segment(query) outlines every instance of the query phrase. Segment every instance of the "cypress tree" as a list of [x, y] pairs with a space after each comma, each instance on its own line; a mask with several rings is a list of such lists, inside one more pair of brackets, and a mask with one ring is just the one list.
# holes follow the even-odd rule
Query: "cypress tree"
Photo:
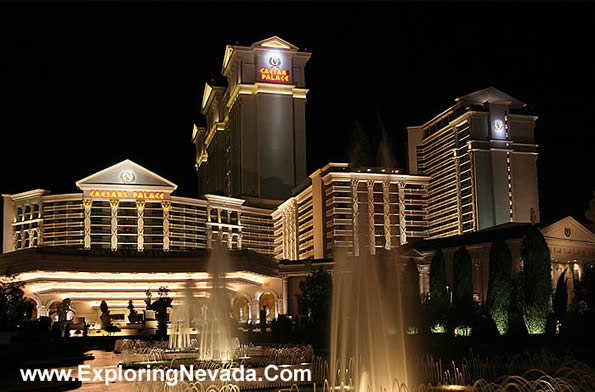
[[521, 256], [524, 264], [523, 271], [523, 306], [524, 320], [529, 334], [545, 334], [549, 300], [552, 293], [550, 252], [546, 242], [538, 228], [532, 226], [523, 238], [521, 245]]
[[420, 318], [421, 312], [421, 303], [419, 281], [419, 275], [417, 265], [413, 259], [410, 259], [405, 268], [403, 275], [403, 293], [402, 295], [405, 314], [405, 318], [408, 328], [413, 328], [419, 330], [421, 326]]
[[458, 310], [465, 312], [470, 312], [473, 302], [472, 262], [470, 254], [465, 247], [460, 247], [455, 253], [453, 257], [453, 303]]
[[510, 249], [506, 242], [502, 240], [493, 243], [490, 250], [488, 290], [488, 296], [487, 301], [488, 313], [495, 324], [500, 335], [504, 335], [508, 332], [509, 320], [509, 311], [513, 288], [512, 285], [512, 257]]
[[449, 303], [447, 289], [447, 281], [445, 260], [441, 249], [438, 249], [432, 259], [430, 267], [430, 274], [429, 278], [430, 284], [430, 290], [429, 307], [432, 323], [444, 323], [448, 312]]
[[553, 300], [553, 304], [554, 312], [557, 318], [557, 319], [561, 321], [565, 319], [567, 311], [568, 294], [567, 281], [565, 278], [565, 276], [567, 269], [565, 269], [558, 279]]

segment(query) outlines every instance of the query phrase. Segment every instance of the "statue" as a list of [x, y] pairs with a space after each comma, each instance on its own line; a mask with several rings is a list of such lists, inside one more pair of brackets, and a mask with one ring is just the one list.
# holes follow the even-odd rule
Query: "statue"
[[101, 303], [100, 305], [100, 309], [102, 313], [100, 317], [101, 324], [103, 329], [105, 330], [107, 328], [111, 325], [111, 318], [110, 318], [108, 306], [104, 299]]
[[133, 324], [137, 323], [138, 319], [138, 314], [134, 307], [133, 302], [132, 300], [129, 300], [128, 308], [129, 310], [128, 318], [129, 322]]
[[75, 313], [74, 309], [71, 305], [71, 299], [67, 298], [60, 302], [60, 303], [57, 308], [57, 310], [51, 312], [51, 314], [57, 314], [58, 316], [58, 320], [59, 322], [63, 322], [67, 321], [67, 317], [69, 312]]

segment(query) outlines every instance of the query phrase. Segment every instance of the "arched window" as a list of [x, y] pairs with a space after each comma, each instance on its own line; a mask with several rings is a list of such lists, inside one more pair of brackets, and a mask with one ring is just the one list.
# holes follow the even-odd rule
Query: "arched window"
[[38, 219], [40, 216], [39, 211], [40, 209], [38, 204], [34, 204], [33, 209], [33, 219]]
[[22, 243], [21, 234], [22, 233], [18, 232], [16, 233], [15, 234], [15, 249], [21, 249]]
[[248, 322], [249, 318], [249, 303], [248, 299], [244, 296], [239, 296], [234, 299], [232, 309], [232, 314], [234, 319], [239, 322]]
[[32, 210], [30, 205], [27, 205], [25, 209], [25, 220], [29, 220], [32, 219]]
[[18, 209], [17, 207], [16, 221], [19, 222], [24, 220], [23, 210], [20, 206]]
[[38, 246], [38, 239], [39, 241], [38, 235], [38, 231], [36, 230], [34, 230], [32, 234], [31, 246], [34, 247]]
[[24, 241], [23, 246], [24, 248], [28, 248], [30, 245], [29, 233], [26, 231], [24, 234]]
[[267, 322], [275, 318], [275, 297], [269, 292], [265, 292], [260, 296], [259, 301], [259, 310], [261, 311], [266, 310], [266, 318]]

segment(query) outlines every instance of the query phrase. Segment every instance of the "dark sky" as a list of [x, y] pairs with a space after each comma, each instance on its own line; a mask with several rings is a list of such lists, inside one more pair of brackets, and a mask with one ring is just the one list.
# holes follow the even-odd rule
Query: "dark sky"
[[518, 3], [312, 3], [131, 3], [0, 4], [0, 126], [1, 138], [0, 193], [16, 193], [40, 187], [58, 193], [77, 192], [74, 181], [128, 158], [178, 184], [177, 195], [197, 196], [191, 133], [193, 123], [201, 122], [200, 105], [204, 83], [219, 74], [226, 44], [247, 44], [277, 35], [313, 53], [306, 74], [309, 89], [307, 123], [309, 172], [331, 161], [349, 161], [355, 135], [366, 135], [373, 151], [384, 134], [392, 147], [396, 166], [405, 167], [406, 125], [420, 125], [453, 104], [455, 98], [492, 85], [527, 103], [527, 113], [539, 116], [535, 133], [540, 153], [538, 164], [542, 221], [548, 223], [570, 214], [581, 221], [595, 188], [592, 135], [595, 130], [592, 114], [595, 108], [595, 69], [593, 58], [595, 35], [595, 6], [590, 4]]

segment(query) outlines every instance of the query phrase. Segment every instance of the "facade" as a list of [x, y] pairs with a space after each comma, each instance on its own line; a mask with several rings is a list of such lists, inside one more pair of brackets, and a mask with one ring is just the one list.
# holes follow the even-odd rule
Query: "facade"
[[214, 195], [207, 195], [201, 199], [178, 197], [171, 194], [178, 186], [129, 160], [126, 160], [76, 182], [79, 193], [52, 195], [41, 189], [13, 195], [4, 195], [4, 231], [3, 252], [41, 246], [58, 246], [77, 249], [146, 250], [179, 251], [211, 248], [213, 241], [221, 239], [229, 249], [245, 249], [268, 255], [274, 254], [273, 222], [270, 209], [250, 205], [243, 200]]
[[280, 259], [297, 260], [331, 258], [335, 249], [345, 249], [347, 255], [358, 255], [362, 252], [376, 253], [377, 249], [394, 249], [412, 240], [421, 239], [426, 236], [426, 221], [425, 217], [426, 195], [429, 177], [402, 174], [398, 169], [381, 168], [362, 168], [354, 169], [347, 163], [331, 163], [311, 174], [309, 179], [294, 196], [285, 201], [272, 214], [275, 230], [275, 258]]
[[196, 296], [206, 296], [208, 270], [207, 265], [215, 242], [221, 242], [230, 252], [233, 271], [228, 274], [229, 286], [233, 292], [232, 303], [238, 320], [256, 323], [259, 319], [259, 308], [265, 300], [271, 318], [284, 311], [282, 300], [282, 282], [279, 277], [277, 264], [272, 258], [274, 251], [273, 224], [271, 213], [264, 200], [257, 202], [206, 194], [201, 200], [171, 195], [178, 186], [130, 160], [126, 160], [76, 182], [79, 193], [51, 195], [48, 191], [39, 189], [14, 195], [4, 195], [4, 229], [2, 271], [26, 283], [26, 294], [35, 301], [38, 315], [45, 315], [63, 299], [70, 298], [75, 306], [76, 314], [90, 322], [97, 320], [99, 303], [105, 299], [115, 316], [127, 314], [128, 300], [133, 299], [138, 310], [144, 308], [145, 290], [167, 286], [174, 299], [181, 296], [186, 279], [193, 279], [197, 285]]
[[227, 82], [227, 87], [212, 86], [206, 83], [201, 110], [207, 121], [206, 128], [194, 128], [193, 141], [196, 147], [196, 163], [199, 185], [199, 194], [216, 193], [228, 196], [247, 196], [265, 199], [283, 200], [290, 196], [293, 188], [307, 177], [305, 115], [306, 93], [304, 68], [311, 54], [298, 51], [297, 47], [276, 36], [253, 44], [249, 47], [232, 45], [226, 47], [222, 70]]
[[[127, 159], [76, 182], [76, 193], [54, 194], [42, 189], [4, 196], [3, 240], [0, 270], [25, 283], [26, 295], [35, 301], [38, 316], [48, 315], [62, 299], [71, 298], [78, 316], [92, 323], [98, 319], [100, 300], [106, 300], [113, 314], [125, 322], [128, 300], [133, 300], [138, 311], [144, 308], [145, 291], [168, 286], [176, 304], [189, 278], [196, 282], [195, 295], [204, 298], [208, 289], [208, 261], [228, 258], [231, 268], [227, 276], [233, 315], [238, 321], [258, 323], [261, 309], [266, 305], [268, 321], [281, 313], [296, 314], [300, 280], [319, 266], [332, 271], [337, 250], [351, 256], [389, 252], [406, 261], [412, 257], [420, 267], [420, 295], [429, 292], [429, 263], [435, 249], [442, 248], [449, 262], [456, 248], [467, 246], [473, 257], [476, 300], [486, 301], [489, 246], [498, 237], [508, 240], [519, 269], [519, 242], [530, 223], [539, 222], [534, 126], [536, 117], [518, 112], [525, 104], [492, 87], [457, 99], [455, 105], [420, 127], [409, 127], [409, 173], [400, 169], [355, 167], [347, 163], [330, 163], [307, 176], [305, 142], [305, 67], [310, 55], [276, 36], [248, 46], [227, 46], [222, 71], [228, 82], [226, 87], [206, 85], [201, 108], [208, 126], [193, 129], [192, 140], [196, 148], [196, 167], [199, 179], [199, 195], [195, 198], [175, 196], [176, 184]], [[595, 261], [595, 235], [570, 217], [543, 229], [555, 266], [553, 280], [567, 267], [577, 276]], [[218, 242], [229, 252], [214, 255]]]
[[[487, 297], [489, 270], [489, 254], [492, 243], [498, 240], [505, 240], [509, 246], [513, 257], [513, 271], [518, 272], [522, 270], [521, 251], [521, 240], [531, 224], [519, 223], [507, 223], [499, 226], [459, 236], [444, 237], [408, 244], [401, 249], [401, 256], [404, 262], [410, 258], [414, 258], [417, 263], [420, 274], [420, 289], [423, 296], [429, 294], [429, 280], [430, 262], [437, 249], [441, 249], [446, 260], [447, 272], [450, 287], [452, 287], [452, 274], [453, 268], [452, 261], [454, 254], [460, 247], [465, 246], [472, 258], [473, 266], [473, 276], [474, 298], [481, 303], [485, 303]], [[575, 282], [579, 280], [586, 269], [595, 267], [595, 234], [584, 225], [569, 216], [540, 229], [550, 250], [552, 266], [552, 282], [554, 289], [560, 275], [566, 270], [566, 278], [568, 279], [569, 303], [572, 301]]]
[[444, 237], [472, 232], [509, 222], [527, 223], [532, 221], [539, 222], [539, 210], [536, 167], [537, 149], [534, 138], [534, 127], [537, 117], [525, 114], [521, 110], [525, 104], [495, 88], [491, 87], [458, 98], [453, 106], [421, 126], [408, 127], [408, 160], [410, 173], [432, 176], [428, 191], [427, 217], [428, 221], [428, 238]]

